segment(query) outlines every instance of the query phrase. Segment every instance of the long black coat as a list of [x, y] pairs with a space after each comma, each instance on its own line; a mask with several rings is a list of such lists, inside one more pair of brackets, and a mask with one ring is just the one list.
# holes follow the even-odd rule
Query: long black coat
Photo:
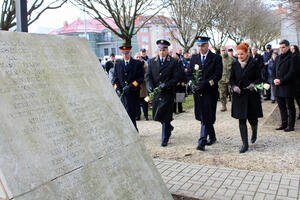
[[[216, 119], [216, 108], [218, 97], [218, 83], [222, 76], [223, 67], [222, 60], [221, 56], [215, 54], [209, 51], [206, 58], [203, 66], [202, 67], [202, 80], [205, 84], [205, 87], [200, 93], [194, 94], [195, 110], [195, 118], [200, 121], [204, 124], [213, 124]], [[196, 64], [201, 65], [201, 54], [197, 54], [192, 56], [191, 63], [191, 68], [194, 74], [194, 70]]]
[[177, 60], [168, 55], [165, 60], [165, 61], [161, 66], [160, 61], [158, 56], [149, 60], [148, 70], [146, 74], [146, 85], [149, 92], [159, 86], [161, 83], [165, 83], [166, 87], [160, 94], [155, 96], [152, 100], [152, 106], [153, 120], [163, 122], [168, 122], [172, 121], [173, 106], [174, 100], [174, 86], [178, 83], [179, 77], [178, 72], [180, 68], [179, 63]]
[[275, 85], [274, 89], [274, 93], [276, 97], [295, 97], [296, 92], [295, 79], [294, 75], [295, 71], [295, 67], [296, 57], [292, 54], [290, 50], [285, 54], [282, 54], [278, 56], [277, 57], [274, 64], [272, 75], [273, 80], [276, 79], [280, 79], [280, 85]]
[[[124, 60], [117, 60], [114, 69], [114, 84], [116, 84], [117, 88], [115, 88], [121, 92], [119, 93], [123, 93], [123, 88], [127, 85], [131, 85], [131, 89], [128, 93], [124, 94], [121, 100], [127, 112], [131, 119], [134, 119], [136, 116], [136, 105], [138, 104], [140, 85], [143, 82], [144, 78], [144, 63], [135, 59], [131, 58], [129, 63], [125, 68], [125, 64]], [[136, 87], [131, 84], [135, 81], [138, 82], [138, 86]]]
[[294, 79], [295, 77], [296, 87], [296, 98], [300, 98], [300, 55], [298, 55], [294, 54], [295, 58], [295, 75]]
[[263, 115], [260, 96], [259, 97], [259, 92], [254, 90], [252, 91], [244, 89], [252, 83], [255, 84], [260, 84], [262, 80], [261, 75], [261, 66], [251, 57], [250, 57], [246, 66], [242, 68], [238, 60], [234, 61], [232, 65], [230, 81], [232, 88], [237, 85], [241, 90], [241, 94], [233, 92], [232, 101], [232, 117], [237, 119], [241, 119], [254, 118], [262, 117]]

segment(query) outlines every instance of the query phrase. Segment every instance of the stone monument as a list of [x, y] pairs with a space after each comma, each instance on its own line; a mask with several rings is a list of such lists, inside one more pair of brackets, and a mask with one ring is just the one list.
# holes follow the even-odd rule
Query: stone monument
[[0, 30], [0, 195], [0, 199], [31, 200], [171, 200], [172, 198], [155, 167], [151, 158], [147, 153], [131, 121], [112, 87], [97, 58], [86, 40], [78, 37], [40, 35], [36, 34], [4, 32]]

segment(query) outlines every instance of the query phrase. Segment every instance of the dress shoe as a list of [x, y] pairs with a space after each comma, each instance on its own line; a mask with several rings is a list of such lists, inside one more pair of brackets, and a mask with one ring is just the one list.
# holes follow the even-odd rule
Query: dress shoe
[[162, 142], [161, 146], [164, 147], [168, 146], [168, 142]]
[[271, 100], [273, 101], [270, 103], [274, 104], [275, 102], [275, 100]]
[[264, 100], [271, 100], [269, 99], [271, 98], [268, 97], [264, 98]]
[[286, 132], [294, 131], [294, 128], [292, 127], [288, 127], [283, 130]]
[[201, 151], [205, 151], [205, 145], [203, 145], [199, 144], [196, 149]]
[[206, 146], [207, 145], [211, 145], [215, 143], [216, 141], [216, 139], [210, 140], [212, 139], [208, 139]]
[[277, 128], [275, 129], [277, 130], [282, 130], [286, 129], [286, 126], [281, 126]]
[[145, 117], [145, 120], [148, 121], [150, 119], [147, 117]]

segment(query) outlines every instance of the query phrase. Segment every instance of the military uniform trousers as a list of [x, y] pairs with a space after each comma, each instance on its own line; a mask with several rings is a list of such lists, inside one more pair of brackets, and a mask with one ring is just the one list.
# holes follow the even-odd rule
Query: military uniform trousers
[[121, 101], [127, 112], [133, 124], [138, 131], [136, 123], [137, 109], [136, 109], [139, 99], [139, 93], [130, 91], [126, 94], [124, 94], [121, 100]]
[[231, 89], [229, 81], [228, 83], [224, 82], [219, 82], [220, 99], [220, 101], [221, 103], [226, 105], [227, 101], [227, 97], [228, 95], [231, 96]]

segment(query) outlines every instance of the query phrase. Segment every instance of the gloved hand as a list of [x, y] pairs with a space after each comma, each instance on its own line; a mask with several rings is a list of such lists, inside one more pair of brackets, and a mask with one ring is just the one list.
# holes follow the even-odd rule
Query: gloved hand
[[131, 87], [130, 88], [130, 84], [125, 86], [124, 85], [123, 90], [124, 94], [128, 93]]
[[254, 84], [252, 83], [250, 84], [245, 88], [248, 89], [251, 91], [255, 90], [254, 89]]
[[165, 83], [161, 83], [159, 86], [162, 90], [166, 88], [166, 84]]
[[148, 91], [149, 93], [153, 92], [153, 88], [152, 87], [148, 87]]
[[240, 94], [241, 92], [240, 88], [238, 86], [234, 86], [233, 89], [234, 92]]
[[198, 87], [195, 85], [191, 85], [190, 88], [191, 86], [191, 90], [193, 94], [196, 94], [198, 90]]

